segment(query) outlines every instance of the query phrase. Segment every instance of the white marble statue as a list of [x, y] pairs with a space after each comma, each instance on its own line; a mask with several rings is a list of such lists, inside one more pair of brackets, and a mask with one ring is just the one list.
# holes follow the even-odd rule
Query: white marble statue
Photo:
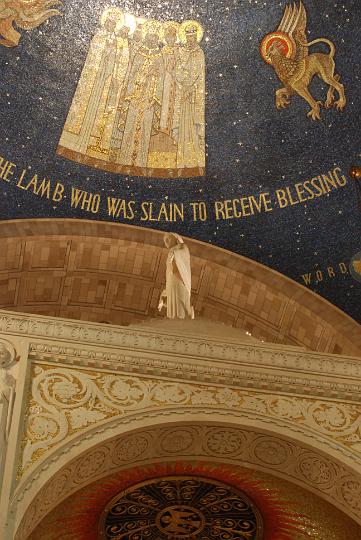
[[10, 372], [16, 361], [15, 355], [15, 351], [10, 351], [6, 344], [0, 342], [0, 483], [1, 483], [6, 454], [6, 450], [10, 431], [13, 409], [15, 398], [15, 386], [16, 380]]
[[191, 278], [190, 255], [188, 247], [185, 245], [183, 240], [177, 233], [167, 233], [164, 237], [164, 243], [169, 250], [166, 265], [166, 286], [161, 295], [158, 309], [161, 310], [165, 304], [167, 311], [167, 318], [174, 319], [194, 318], [194, 310], [191, 304]]

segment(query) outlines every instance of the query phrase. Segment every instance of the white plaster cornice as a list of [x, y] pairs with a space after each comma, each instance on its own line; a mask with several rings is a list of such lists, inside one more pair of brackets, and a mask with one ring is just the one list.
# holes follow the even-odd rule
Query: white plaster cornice
[[80, 367], [128, 372], [181, 379], [188, 381], [193, 380], [294, 394], [320, 397], [357, 403], [361, 402], [361, 359], [306, 351], [295, 347], [258, 343], [243, 343], [241, 331], [239, 340], [228, 337], [223, 341], [215, 336], [171, 334], [167, 327], [153, 329], [138, 327], [121, 327], [0, 311], [0, 331], [3, 335], [20, 336], [30, 339], [30, 357], [34, 360], [75, 365]]

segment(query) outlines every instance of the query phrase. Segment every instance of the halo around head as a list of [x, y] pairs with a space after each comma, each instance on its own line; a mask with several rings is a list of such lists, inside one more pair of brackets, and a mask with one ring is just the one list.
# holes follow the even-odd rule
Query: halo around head
[[186, 34], [192, 33], [196, 33], [198, 43], [202, 40], [204, 32], [203, 28], [199, 22], [194, 20], [185, 20], [180, 26], [179, 31], [179, 35], [180, 39], [184, 44], [186, 41]]
[[142, 33], [144, 38], [148, 33], [155, 34], [157, 34], [160, 38], [162, 34], [162, 28], [163, 26], [161, 22], [156, 20], [151, 19], [147, 20], [146, 20], [142, 26]]
[[266, 35], [263, 39], [260, 45], [260, 53], [263, 59], [267, 63], [271, 63], [271, 59], [269, 58], [268, 53], [269, 49], [274, 42], [277, 41], [280, 43], [280, 47], [283, 55], [288, 58], [293, 57], [295, 50], [295, 44], [292, 38], [287, 34], [283, 32], [273, 32]]
[[177, 39], [179, 37], [179, 33], [180, 25], [178, 22], [174, 21], [167, 21], [163, 24], [162, 31], [162, 38], [164, 38], [167, 33], [172, 32], [177, 36]]
[[104, 25], [107, 20], [112, 20], [118, 23], [123, 23], [124, 21], [124, 15], [122, 11], [119, 8], [115, 7], [107, 7], [103, 12], [100, 20], [102, 25]]

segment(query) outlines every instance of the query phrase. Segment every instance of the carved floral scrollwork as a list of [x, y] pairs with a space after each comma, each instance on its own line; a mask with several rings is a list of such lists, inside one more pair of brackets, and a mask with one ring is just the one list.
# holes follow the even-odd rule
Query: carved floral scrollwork
[[147, 387], [131, 378], [124, 380], [120, 379], [119, 376], [110, 375], [103, 378], [102, 388], [105, 398], [114, 404], [115, 403], [128, 407], [138, 405], [144, 401], [147, 391]]
[[34, 376], [27, 425], [26, 442], [23, 455], [23, 466], [34, 461], [50, 448], [56, 445], [73, 433], [93, 424], [115, 415], [122, 415], [127, 410], [140, 406], [146, 394], [147, 387], [141, 381], [137, 381], [131, 378], [124, 379], [111, 375], [101, 375], [96, 373], [71, 370], [63, 368], [46, 368], [37, 364], [34, 369]]
[[168, 453], [173, 454], [179, 455], [180, 452], [184, 452], [190, 448], [194, 442], [194, 438], [193, 433], [188, 430], [184, 429], [176, 429], [171, 431], [164, 436], [161, 441], [161, 446], [162, 450]]
[[106, 453], [103, 449], [98, 449], [90, 454], [89, 456], [84, 457], [77, 468], [75, 472], [75, 477], [76, 481], [80, 482], [87, 478], [92, 476], [96, 476], [97, 474], [102, 468], [106, 459]]
[[274, 439], [268, 438], [260, 440], [255, 446], [254, 451], [256, 457], [262, 462], [270, 466], [279, 466], [287, 461], [288, 455], [287, 448], [285, 444], [281, 443]]
[[342, 484], [341, 490], [342, 496], [346, 504], [350, 506], [358, 515], [360, 515], [361, 509], [361, 485], [359, 482], [352, 480], [348, 480]]
[[334, 481], [335, 475], [335, 471], [331, 463], [326, 460], [319, 457], [315, 458], [314, 454], [309, 454], [302, 457], [299, 464], [299, 469], [301, 476], [311, 483], [318, 485], [325, 485], [329, 484]]
[[[238, 410], [248, 414], [256, 414], [305, 427], [357, 452], [361, 449], [361, 407], [352, 404], [292, 396], [290, 397], [202, 384], [179, 382], [115, 373], [113, 374], [35, 364], [26, 435], [23, 456], [22, 469], [27, 468], [50, 449], [58, 445], [68, 437], [91, 426], [104, 422], [112, 417], [122, 417], [134, 411], [156, 410], [185, 407]], [[242, 444], [235, 435], [227, 435], [227, 442], [224, 436], [215, 435], [210, 447], [217, 454], [216, 448], [223, 448], [222, 453], [233, 452]], [[268, 463], [272, 464], [273, 459], [283, 459], [281, 450], [276, 457], [272, 456], [268, 448]], [[183, 451], [183, 440], [178, 451]]]
[[214, 429], [208, 434], [207, 443], [207, 449], [211, 454], [223, 456], [238, 454], [242, 451], [242, 447], [246, 444], [246, 439], [244, 435], [240, 430], [223, 429]]
[[140, 457], [144, 455], [148, 448], [149, 444], [148, 438], [143, 435], [134, 434], [120, 440], [116, 443], [112, 452], [112, 462], [117, 465], [120, 465], [124, 463], [133, 461]]
[[353, 413], [359, 414], [359, 408], [355, 407], [348, 410], [341, 406], [331, 403], [330, 404], [324, 403], [314, 405], [311, 410], [312, 415], [319, 427], [327, 431], [335, 432], [347, 429], [353, 424]]

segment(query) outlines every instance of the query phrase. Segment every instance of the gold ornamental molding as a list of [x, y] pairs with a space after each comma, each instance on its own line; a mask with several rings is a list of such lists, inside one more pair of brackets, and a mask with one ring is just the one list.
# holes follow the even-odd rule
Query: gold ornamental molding
[[29, 470], [49, 456], [56, 450], [71, 443], [74, 437], [91, 433], [92, 429], [106, 428], [109, 421], [119, 422], [135, 415], [150, 413], [160, 417], [175, 410], [192, 412], [201, 410], [204, 414], [213, 412], [226, 411], [254, 418], [258, 417], [282, 425], [287, 429], [296, 425], [305, 435], [332, 446], [339, 452], [347, 455], [361, 466], [361, 405], [320, 398], [280, 394], [269, 390], [263, 392], [228, 386], [186, 381], [151, 376], [81, 369], [77, 367], [62, 367], [34, 362], [32, 366], [30, 391], [26, 401], [27, 411], [21, 457], [18, 474], [19, 479]]
[[95, 481], [131, 467], [182, 459], [209, 461], [214, 464], [224, 463], [237, 466], [241, 463], [249, 468], [266, 472], [305, 488], [335, 505], [357, 522], [361, 524], [361, 474], [352, 473], [332, 458], [306, 446], [280, 437], [258, 432], [254, 429], [247, 429], [210, 422], [202, 424], [184, 422], [177, 425], [157, 426], [146, 429], [140, 429], [106, 439], [71, 459], [57, 458], [63, 465], [54, 473], [55, 461], [52, 466], [52, 472], [47, 481], [41, 483], [41, 488], [28, 487], [27, 494], [29, 503], [23, 506], [24, 490], [14, 499], [13, 507], [19, 503], [23, 516], [14, 540], [26, 538], [37, 525], [54, 507], [80, 489]]

